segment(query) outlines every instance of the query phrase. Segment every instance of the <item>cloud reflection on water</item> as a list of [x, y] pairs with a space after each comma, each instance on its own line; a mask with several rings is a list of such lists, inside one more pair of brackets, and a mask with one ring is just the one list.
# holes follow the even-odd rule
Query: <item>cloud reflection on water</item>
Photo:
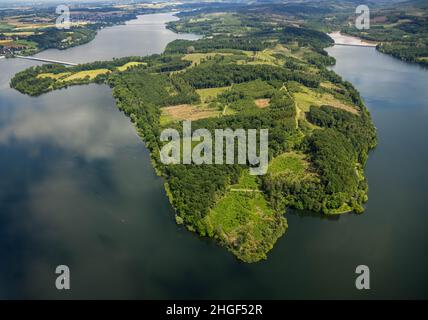
[[[53, 145], [88, 159], [110, 158], [120, 147], [136, 143], [135, 139], [130, 141], [129, 137], [133, 129], [125, 122], [129, 121], [124, 117], [111, 117], [112, 112], [116, 112], [110, 89], [106, 87], [95, 88], [96, 84], [85, 87], [73, 88], [59, 92], [50, 93], [42, 98], [39, 109], [21, 107], [11, 114], [9, 121], [0, 128], [0, 144], [9, 144], [22, 142], [34, 144], [41, 143]], [[73, 90], [80, 90], [81, 94], [75, 95]], [[89, 97], [94, 91], [99, 93]]]

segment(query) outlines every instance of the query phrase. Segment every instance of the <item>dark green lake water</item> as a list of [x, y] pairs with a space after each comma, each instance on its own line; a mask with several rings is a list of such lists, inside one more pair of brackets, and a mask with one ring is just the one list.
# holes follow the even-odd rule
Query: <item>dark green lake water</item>
[[[50, 93], [37, 98], [30, 98], [10, 89], [8, 83], [15, 73], [37, 63], [20, 60], [0, 59], [0, 298], [326, 298], [428, 298], [427, 211], [425, 203], [428, 193], [428, 132], [428, 72], [416, 66], [406, 64], [369, 48], [335, 47], [328, 50], [337, 60], [335, 71], [354, 84], [361, 93], [371, 112], [379, 133], [379, 147], [370, 155], [366, 170], [370, 188], [366, 212], [361, 215], [348, 214], [337, 218], [323, 218], [317, 215], [288, 212], [289, 230], [278, 242], [266, 261], [250, 265], [238, 262], [232, 255], [209, 240], [199, 238], [175, 224], [174, 215], [163, 189], [163, 181], [154, 174], [147, 151], [127, 118], [117, 110], [108, 87], [95, 85], [75, 87]], [[164, 29], [164, 22], [173, 18], [169, 15], [151, 15], [131, 24], [102, 30], [92, 43], [64, 51], [48, 50], [38, 56], [73, 62], [82, 62], [131, 55], [142, 55], [161, 52], [167, 43], [177, 38], [196, 39], [191, 35], [177, 35]], [[68, 293], [55, 290], [55, 266], [67, 264], [71, 270], [71, 289]], [[355, 289], [355, 267], [361, 264], [369, 265], [371, 272], [371, 291], [361, 292]]]

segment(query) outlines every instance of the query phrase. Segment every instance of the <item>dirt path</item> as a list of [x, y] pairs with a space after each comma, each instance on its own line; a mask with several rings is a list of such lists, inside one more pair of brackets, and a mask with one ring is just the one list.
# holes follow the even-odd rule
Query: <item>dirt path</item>
[[262, 191], [253, 189], [239, 189], [231, 188], [230, 191], [237, 192], [253, 192], [262, 193]]

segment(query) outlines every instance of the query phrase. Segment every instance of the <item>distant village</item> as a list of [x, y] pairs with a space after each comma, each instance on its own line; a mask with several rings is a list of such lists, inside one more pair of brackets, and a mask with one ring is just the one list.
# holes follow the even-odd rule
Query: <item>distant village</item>
[[0, 36], [0, 56], [10, 56], [19, 53], [23, 50], [25, 50], [26, 46], [24, 45], [14, 43], [14, 39], [11, 37]]
[[[5, 12], [0, 13], [0, 58], [9, 57], [20, 54], [23, 55], [33, 54], [38, 51], [46, 48], [46, 43], [55, 41], [55, 47], [60, 49], [69, 47], [70, 43], [80, 39], [71, 39], [71, 36], [65, 39], [59, 40], [55, 35], [56, 31], [55, 24], [58, 17], [54, 10], [44, 10], [38, 11], [36, 9], [32, 12], [25, 11], [25, 15], [15, 11], [12, 15]], [[137, 15], [149, 11], [154, 11], [161, 10], [167, 7], [172, 7], [181, 3], [177, 2], [166, 3], [145, 3], [125, 5], [107, 6], [101, 9], [99, 7], [95, 8], [78, 6], [74, 7], [70, 6], [70, 25], [74, 28], [94, 30], [104, 27], [123, 23], [129, 20], [135, 19]], [[90, 40], [89, 34], [87, 39]]]

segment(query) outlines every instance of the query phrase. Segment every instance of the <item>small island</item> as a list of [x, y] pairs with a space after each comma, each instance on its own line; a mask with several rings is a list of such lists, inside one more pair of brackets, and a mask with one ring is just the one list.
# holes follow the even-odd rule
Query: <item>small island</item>
[[[368, 187], [364, 174], [364, 167], [370, 150], [376, 146], [376, 132], [369, 113], [355, 87], [327, 68], [335, 62], [324, 49], [332, 44], [332, 39], [322, 32], [277, 18], [273, 13], [239, 11], [193, 12], [180, 13], [180, 20], [169, 23], [169, 28], [178, 32], [196, 32], [205, 36], [197, 41], [178, 40], [171, 42], [162, 54], [143, 57], [132, 57], [69, 67], [57, 65], [46, 65], [34, 67], [17, 74], [11, 81], [11, 86], [23, 93], [35, 96], [58, 89], [95, 82], [109, 84], [118, 108], [130, 117], [150, 152], [153, 165], [157, 173], [164, 178], [166, 192], [176, 212], [176, 221], [202, 236], [210, 237], [229, 250], [240, 260], [249, 263], [265, 259], [277, 240], [285, 233], [288, 226], [284, 214], [287, 208], [309, 210], [325, 215], [364, 211]], [[212, 133], [216, 129], [269, 129], [269, 168], [267, 174], [259, 176], [249, 175], [249, 165], [186, 165], [182, 164], [166, 165], [161, 162], [159, 154], [164, 143], [160, 139], [160, 133], [167, 127], [181, 132], [184, 120], [191, 120], [193, 131], [203, 127]]]

